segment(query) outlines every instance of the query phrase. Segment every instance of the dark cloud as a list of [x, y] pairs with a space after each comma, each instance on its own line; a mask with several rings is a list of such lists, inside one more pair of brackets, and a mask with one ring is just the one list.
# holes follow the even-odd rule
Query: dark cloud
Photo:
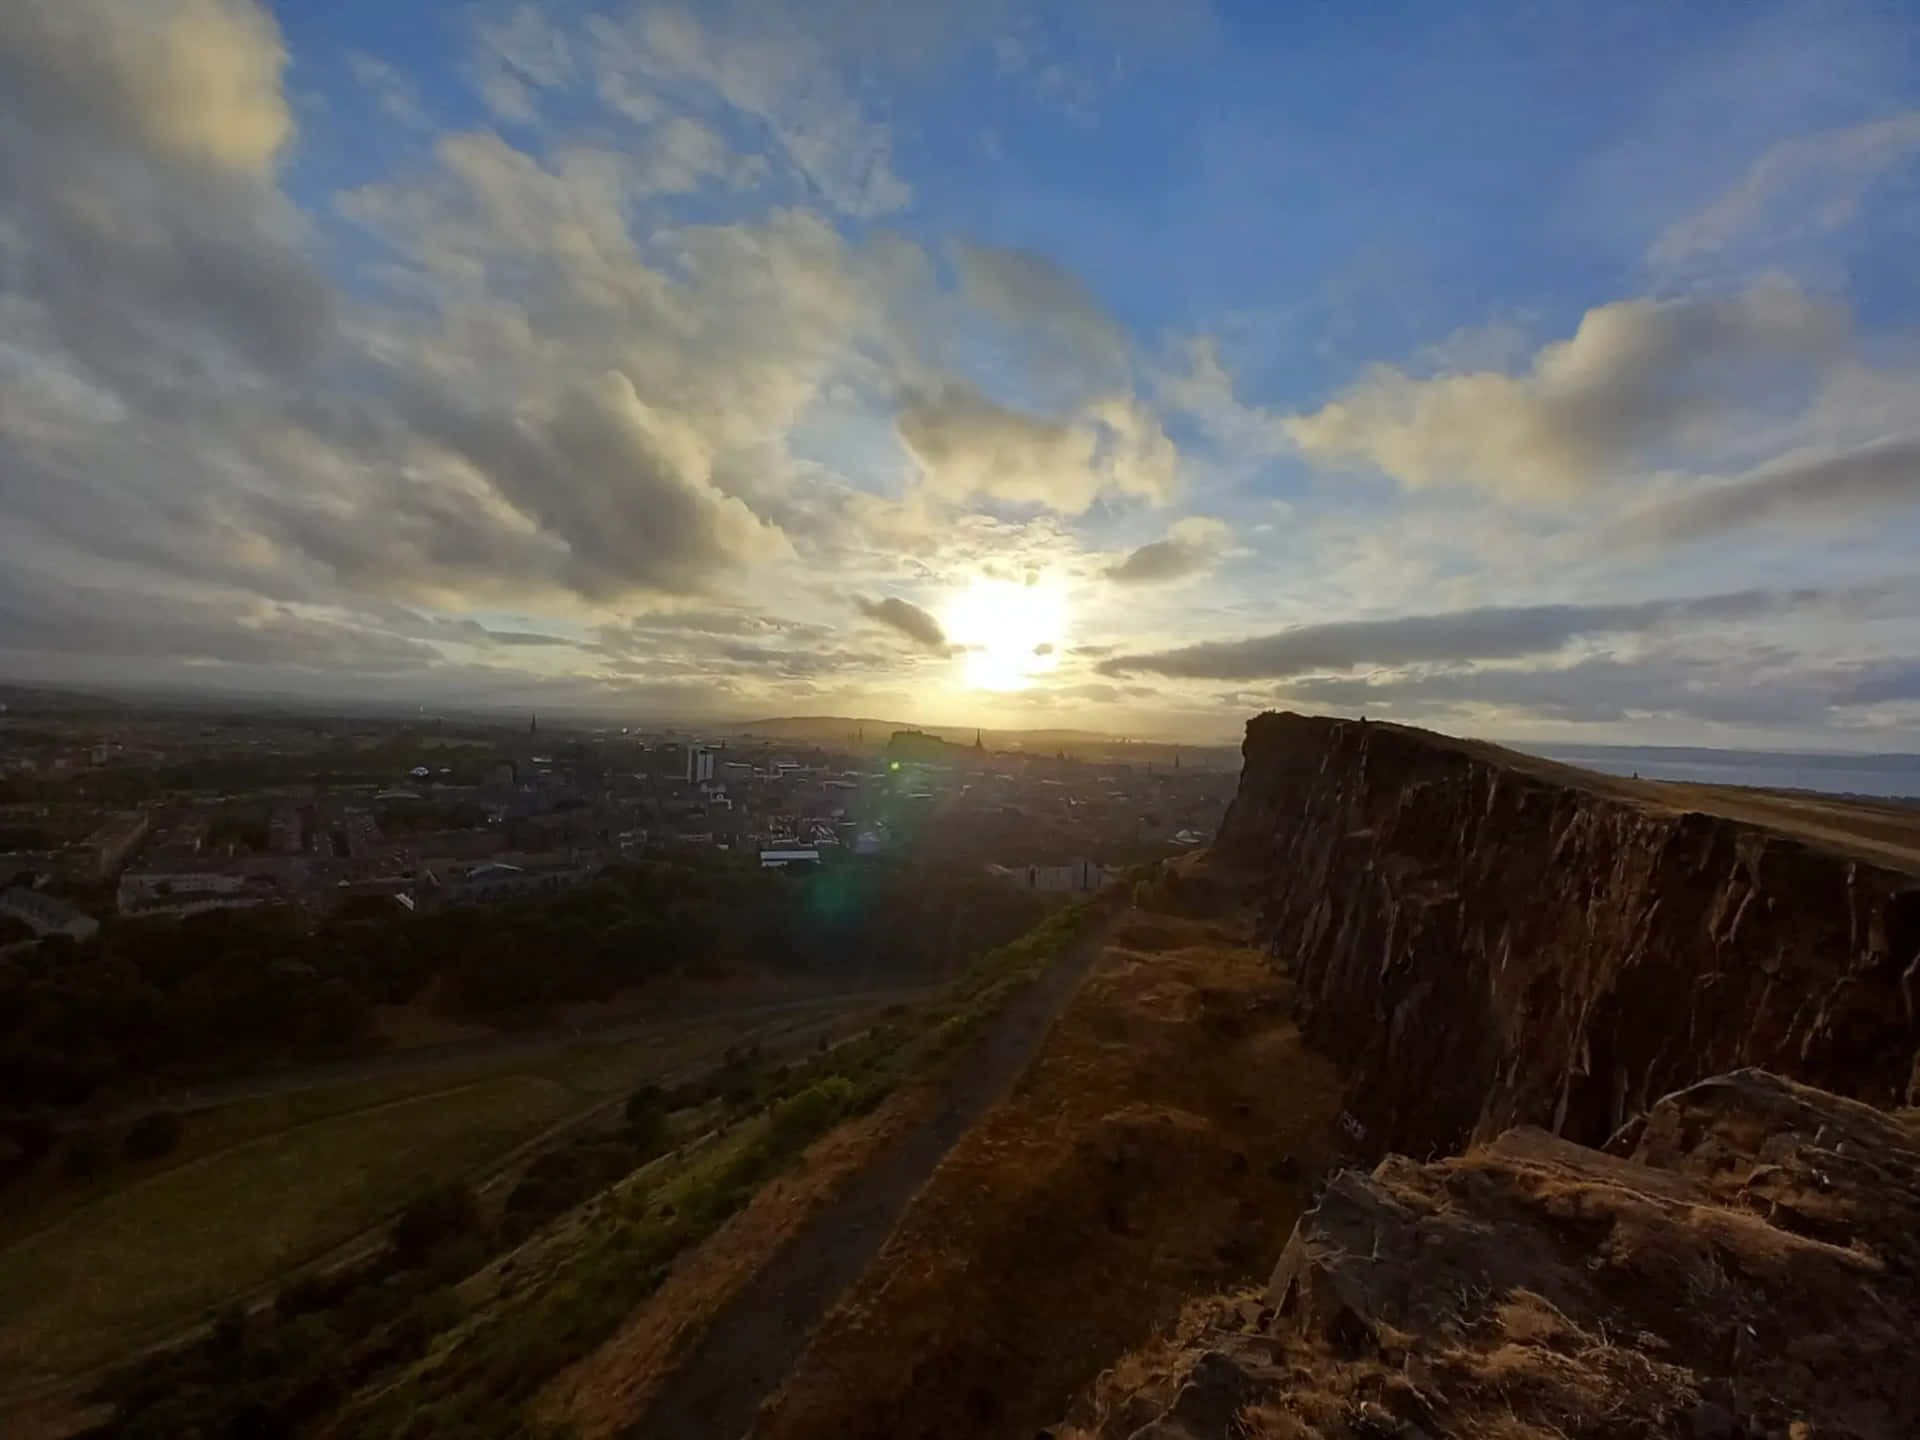
[[1123, 389], [1128, 375], [1128, 343], [1123, 331], [1081, 281], [1052, 260], [1030, 252], [962, 242], [955, 247], [956, 265], [965, 296], [992, 316], [1002, 332], [1018, 343], [1037, 380], [1060, 387], [1066, 399]]
[[577, 647], [580, 642], [569, 638], [536, 632], [490, 630], [485, 632], [488, 639], [495, 643], [508, 646], [531, 647]]
[[0, 649], [56, 652], [64, 655], [379, 672], [418, 671], [439, 661], [441, 653], [431, 644], [382, 629], [309, 614], [266, 602], [234, 603], [189, 595], [161, 593], [135, 596], [86, 585], [35, 584], [31, 590], [18, 581], [0, 575]]
[[1483, 608], [1432, 615], [1308, 625], [1266, 636], [1237, 641], [1208, 642], [1165, 652], [1111, 657], [1096, 668], [1109, 675], [1149, 673], [1181, 678], [1240, 680], [1287, 677], [1371, 665], [1395, 665], [1509, 658], [1550, 653], [1580, 636], [1646, 631], [1669, 625], [1750, 619], [1780, 613], [1825, 599], [1825, 592], [1754, 590], [1693, 598], [1592, 606], [1561, 605]]
[[334, 334], [331, 294], [301, 253], [299, 223], [272, 183], [272, 166], [293, 127], [278, 84], [285, 53], [271, 17], [244, 0], [121, 6], [104, 0], [21, 0], [0, 8], [0, 212], [12, 229], [10, 291], [32, 301], [16, 312], [17, 338], [55, 344], [73, 366], [123, 392], [161, 395], [192, 383], [260, 371], [283, 377], [304, 371]]
[[1677, 543], [1709, 537], [1749, 524], [1802, 520], [1817, 525], [1920, 502], [1920, 437], [1904, 436], [1836, 453], [1796, 456], [1754, 471], [1742, 479], [1644, 509], [1628, 519], [1621, 529], [1622, 538], [1649, 543]]
[[1226, 526], [1217, 521], [1200, 517], [1191, 517], [1176, 524], [1166, 538], [1139, 547], [1106, 571], [1108, 578], [1116, 583], [1130, 585], [1165, 583], [1189, 578], [1210, 568], [1225, 546], [1229, 533]]
[[923, 609], [899, 598], [890, 596], [877, 600], [856, 597], [856, 605], [864, 615], [896, 630], [929, 649], [944, 652], [949, 645], [943, 628], [935, 617]]
[[1535, 719], [1581, 724], [1618, 723], [1655, 715], [1721, 725], [1781, 727], [1819, 723], [1837, 709], [1920, 698], [1920, 658], [1838, 663], [1757, 647], [1729, 647], [1713, 653], [1654, 654], [1627, 659], [1601, 655], [1561, 668], [1480, 668], [1416, 674], [1314, 677], [1287, 682], [1280, 700], [1313, 708], [1374, 712], [1410, 718], [1456, 716], [1462, 709], [1511, 711]]

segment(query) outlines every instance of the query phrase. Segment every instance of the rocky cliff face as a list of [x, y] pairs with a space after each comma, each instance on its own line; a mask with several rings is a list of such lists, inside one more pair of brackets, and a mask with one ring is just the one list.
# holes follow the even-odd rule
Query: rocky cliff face
[[1249, 723], [1241, 782], [1214, 853], [1256, 872], [1263, 892], [1265, 935], [1299, 987], [1305, 1028], [1351, 1075], [1349, 1131], [1363, 1152], [1450, 1153], [1521, 1123], [1596, 1145], [1667, 1092], [1717, 1072], [1758, 1065], [1879, 1106], [1902, 1102], [1914, 1082], [1916, 973], [1920, 966], [1920, 877], [1832, 844], [1685, 807], [1685, 791], [1613, 781], [1489, 747], [1396, 726], [1268, 713]]
[[1910, 1361], [1920, 1310], [1920, 1140], [1910, 1117], [1891, 1115], [1753, 1070], [1716, 1078], [1666, 1098], [1606, 1155], [1524, 1127], [1455, 1159], [1425, 1165], [1390, 1156], [1371, 1173], [1341, 1172], [1297, 1227], [1267, 1289], [1194, 1303], [1174, 1336], [1112, 1368], [1059, 1434], [1103, 1440], [1430, 1440], [1436, 1436], [1497, 1436], [1510, 1440], [1677, 1436], [1713, 1440], [1907, 1437], [1920, 1413], [1920, 1371]]

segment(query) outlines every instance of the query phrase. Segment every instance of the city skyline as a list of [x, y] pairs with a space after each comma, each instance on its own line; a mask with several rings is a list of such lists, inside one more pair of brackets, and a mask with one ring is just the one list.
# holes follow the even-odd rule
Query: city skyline
[[1920, 428], [1919, 19], [1879, 5], [1282, 8], [1234, 3], [547, 3], [299, 6], [242, 0], [25, 0], [0, 22], [0, 678], [27, 684], [719, 722], [787, 714], [1225, 740], [1265, 707], [1355, 713], [1507, 739], [1920, 751]]

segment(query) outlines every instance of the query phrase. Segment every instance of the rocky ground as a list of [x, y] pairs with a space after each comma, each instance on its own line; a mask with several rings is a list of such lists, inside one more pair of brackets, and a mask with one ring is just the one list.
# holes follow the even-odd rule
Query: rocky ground
[[1753, 1069], [1708, 1079], [1665, 1099], [1600, 1151], [1522, 1126], [1457, 1158], [1422, 1165], [1393, 1155], [1368, 1172], [1338, 1172], [1296, 1228], [1266, 1290], [1222, 1295], [1190, 1306], [1173, 1332], [1110, 1369], [1055, 1434], [1118, 1440], [1358, 1440], [1362, 1437], [1655, 1437], [1893, 1440], [1920, 1426], [1920, 1368], [1912, 1360], [1920, 1323], [1920, 1129], [1912, 1112], [1887, 1113]]

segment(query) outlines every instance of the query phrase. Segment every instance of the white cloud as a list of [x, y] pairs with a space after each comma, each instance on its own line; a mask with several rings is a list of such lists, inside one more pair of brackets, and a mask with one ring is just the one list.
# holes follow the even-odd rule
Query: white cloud
[[393, 65], [361, 52], [351, 52], [348, 57], [349, 70], [355, 81], [378, 100], [383, 111], [400, 125], [415, 129], [426, 128], [428, 121], [415, 86], [410, 79]]
[[484, 18], [476, 25], [474, 53], [469, 66], [475, 86], [493, 113], [503, 119], [526, 122], [536, 119], [538, 91], [562, 85], [571, 77], [573, 68], [570, 42], [564, 31], [545, 17], [533, 3], [522, 3], [503, 17]]
[[1168, 403], [1193, 416], [1217, 441], [1242, 458], [1254, 462], [1290, 449], [1286, 419], [1260, 407], [1247, 405], [1236, 397], [1234, 380], [1221, 358], [1217, 339], [1209, 335], [1187, 338], [1179, 348], [1184, 367], [1163, 380], [1160, 388]]
[[1572, 337], [1541, 348], [1524, 374], [1483, 371], [1418, 379], [1392, 366], [1379, 366], [1316, 413], [1289, 417], [1286, 432], [1311, 458], [1369, 465], [1412, 486], [1461, 482], [1519, 498], [1561, 498], [1677, 456], [1716, 456], [1742, 443], [1741, 427], [1776, 416], [1784, 397], [1804, 405], [1822, 368], [1838, 359], [1850, 333], [1845, 309], [1782, 285], [1766, 285], [1726, 298], [1623, 301], [1589, 310]]
[[959, 503], [976, 497], [1043, 506], [1067, 515], [1085, 512], [1103, 492], [1136, 496], [1157, 504], [1171, 500], [1178, 486], [1178, 454], [1157, 421], [1133, 399], [1115, 396], [1096, 401], [1066, 420], [1034, 416], [996, 404], [968, 385], [952, 384], [940, 389], [909, 394], [901, 405], [898, 432], [932, 492]]
[[1920, 151], [1920, 110], [1910, 110], [1864, 124], [1803, 136], [1774, 145], [1755, 160], [1743, 177], [1701, 210], [1670, 225], [1655, 242], [1647, 258], [1656, 265], [1670, 266], [1724, 249], [1761, 228], [1830, 233], [1852, 222], [1869, 188], [1887, 172]]
[[784, 15], [758, 8], [699, 15], [679, 7], [640, 8], [620, 22], [601, 16], [590, 23], [601, 95], [630, 116], [649, 119], [675, 99], [699, 107], [718, 101], [763, 127], [793, 171], [834, 210], [859, 218], [871, 218], [904, 208], [912, 195], [893, 169], [890, 127], [869, 118], [841, 82], [834, 59], [805, 28]]

